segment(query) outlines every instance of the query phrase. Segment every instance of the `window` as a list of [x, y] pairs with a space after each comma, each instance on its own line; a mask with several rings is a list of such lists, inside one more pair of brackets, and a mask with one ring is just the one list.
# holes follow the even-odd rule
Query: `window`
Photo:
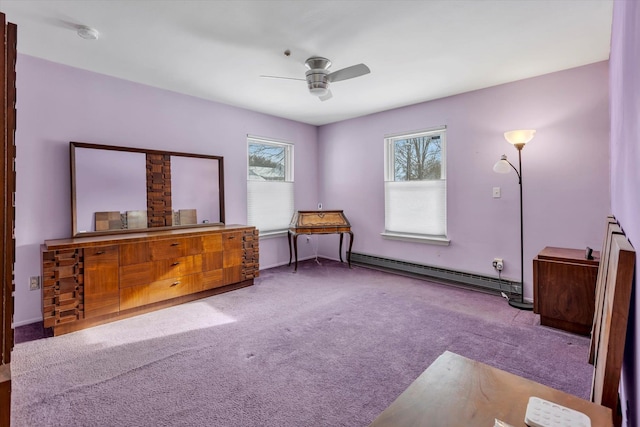
[[446, 234], [446, 180], [445, 143], [446, 127], [421, 132], [387, 137], [385, 141], [385, 230], [383, 237], [429, 241], [436, 243], [449, 244]]
[[258, 228], [261, 236], [278, 234], [287, 230], [294, 211], [293, 153], [293, 144], [248, 136], [248, 182], [247, 186], [248, 200], [248, 224]]

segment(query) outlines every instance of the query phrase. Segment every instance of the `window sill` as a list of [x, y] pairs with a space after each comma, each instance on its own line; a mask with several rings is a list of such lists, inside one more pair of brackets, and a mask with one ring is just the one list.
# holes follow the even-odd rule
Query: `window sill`
[[407, 241], [419, 243], [431, 244], [436, 245], [449, 246], [451, 240], [443, 236], [431, 236], [415, 234], [387, 232], [389, 231], [381, 233], [381, 236], [386, 239]]
[[276, 231], [271, 231], [263, 233], [261, 232], [259, 233], [259, 237], [260, 239], [264, 239], [280, 237], [286, 237], [288, 234], [288, 230], [280, 230]]

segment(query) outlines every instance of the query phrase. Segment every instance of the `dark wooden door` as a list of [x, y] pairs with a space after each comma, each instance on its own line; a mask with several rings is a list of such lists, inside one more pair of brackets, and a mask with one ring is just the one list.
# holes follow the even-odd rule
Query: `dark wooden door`
[[16, 25], [7, 22], [4, 14], [0, 13], [0, 19], [2, 23], [0, 30], [0, 38], [3, 47], [0, 62], [0, 121], [2, 128], [2, 150], [0, 150], [0, 168], [2, 172], [3, 184], [0, 191], [0, 209], [3, 220], [1, 231], [2, 259], [0, 263], [0, 275], [1, 279], [0, 300], [1, 311], [0, 324], [0, 425], [9, 427], [10, 419], [10, 412], [11, 372], [10, 368], [11, 352], [14, 342], [12, 325], [14, 308], [13, 294], [15, 289], [14, 278], [15, 248], [15, 194], [16, 184], [15, 161], [15, 123], [16, 119], [15, 104], [16, 97], [15, 82], [15, 72], [17, 29]]

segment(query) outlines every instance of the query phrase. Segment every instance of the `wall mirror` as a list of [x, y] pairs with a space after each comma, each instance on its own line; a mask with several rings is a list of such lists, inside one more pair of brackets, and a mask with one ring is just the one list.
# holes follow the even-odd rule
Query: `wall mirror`
[[78, 142], [70, 142], [72, 226], [73, 236], [92, 234], [108, 234], [221, 224], [225, 223], [224, 200], [223, 157], [215, 156], [102, 145]]

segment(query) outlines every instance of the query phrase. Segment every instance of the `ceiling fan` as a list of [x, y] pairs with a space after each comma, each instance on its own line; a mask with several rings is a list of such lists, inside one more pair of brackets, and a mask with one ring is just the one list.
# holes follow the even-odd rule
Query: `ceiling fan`
[[313, 95], [318, 97], [321, 101], [325, 101], [331, 98], [332, 96], [329, 86], [330, 83], [349, 79], [361, 76], [370, 73], [370, 69], [363, 63], [344, 68], [333, 72], [328, 72], [331, 65], [331, 60], [321, 57], [310, 57], [305, 61], [305, 65], [308, 69], [305, 74], [306, 79], [263, 75], [260, 77], [285, 79], [306, 81], [308, 86], [309, 92]]

